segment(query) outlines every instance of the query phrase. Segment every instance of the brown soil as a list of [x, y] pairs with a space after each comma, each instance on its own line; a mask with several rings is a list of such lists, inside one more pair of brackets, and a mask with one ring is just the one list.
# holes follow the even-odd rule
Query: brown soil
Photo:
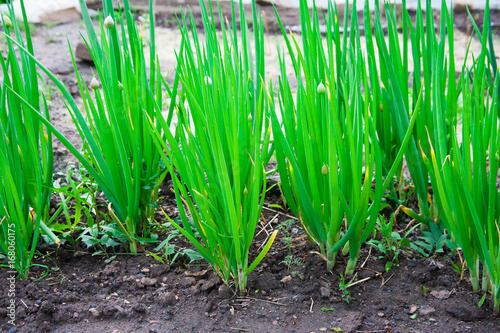
[[[349, 290], [352, 296], [347, 304], [339, 287], [339, 277], [348, 259], [340, 256], [332, 273], [327, 271], [323, 260], [315, 253], [318, 249], [304, 242], [302, 230], [296, 220], [290, 230], [294, 240], [293, 255], [301, 260], [301, 264], [288, 267], [282, 262], [289, 253], [281, 232], [268, 255], [249, 278], [247, 294], [238, 295], [226, 287], [212, 269], [200, 261], [190, 263], [181, 256], [171, 265], [161, 263], [150, 256], [120, 254], [110, 261], [114, 254], [127, 252], [124, 246], [108, 250], [108, 256], [93, 256], [94, 249], [88, 249], [82, 244], [72, 245], [68, 243], [59, 249], [41, 244], [33, 263], [49, 267], [49, 276], [35, 282], [46, 270], [34, 266], [27, 281], [16, 280], [16, 324], [14, 328], [7, 324], [7, 288], [0, 288], [0, 332], [107, 332], [320, 332], [324, 331], [365, 332], [500, 332], [500, 318], [492, 316], [488, 307], [489, 297], [480, 309], [477, 305], [482, 295], [471, 292], [471, 285], [452, 268], [451, 262], [458, 263], [460, 258], [451, 254], [425, 259], [411, 251], [401, 254], [399, 265], [386, 272], [384, 259], [379, 259], [380, 253], [365, 244], [358, 262], [357, 276]], [[78, 91], [66, 41], [66, 35], [74, 48], [79, 39], [77, 22], [53, 27], [39, 26], [35, 37], [35, 48], [41, 61], [63, 80], [76, 96]], [[59, 97], [54, 94], [52, 116], [58, 127], [77, 146], [80, 140]], [[267, 224], [260, 225], [251, 257], [270, 231], [290, 217], [266, 207], [263, 212]], [[165, 184], [161, 191], [163, 209], [170, 215], [176, 215], [176, 206], [168, 188]], [[65, 165], [70, 159], [64, 146], [56, 142], [57, 169], [65, 171]], [[279, 8], [285, 25], [297, 25], [299, 21], [297, 10]], [[174, 25], [172, 19], [177, 10], [166, 7], [157, 14], [165, 26]], [[272, 8], [266, 6], [269, 31], [278, 32]], [[76, 62], [88, 82], [92, 78], [91, 63]], [[190, 246], [181, 239], [175, 239], [177, 250]], [[4, 268], [0, 272], [0, 281], [6, 281], [9, 273]], [[500, 15], [495, 11], [492, 22], [500, 22]], [[409, 221], [400, 221], [399, 230], [403, 230]], [[160, 241], [169, 234], [165, 231], [159, 234]], [[410, 237], [414, 242], [419, 235], [415, 232]], [[165, 223], [164, 218], [158, 214], [158, 222]], [[269, 199], [275, 202], [281, 200], [276, 196]], [[58, 203], [54, 195], [53, 206]]]
[[[113, 261], [107, 260], [116, 252], [124, 252], [123, 245], [109, 250], [109, 256], [92, 256], [92, 250], [79, 245], [65, 245], [58, 249], [41, 244], [34, 263], [46, 266], [51, 270], [48, 276], [37, 282], [33, 281], [44, 273], [45, 269], [34, 266], [27, 281], [16, 280], [17, 301], [16, 326], [18, 332], [248, 332], [319, 332], [324, 331], [367, 332], [497, 332], [500, 327], [500, 319], [493, 316], [487, 305], [489, 297], [481, 309], [477, 305], [481, 296], [472, 292], [470, 284], [452, 269], [451, 262], [460, 262], [458, 257], [449, 255], [430, 258], [423, 258], [411, 252], [402, 253], [399, 265], [385, 272], [385, 259], [379, 259], [377, 250], [364, 245], [358, 264], [357, 276], [350, 288], [351, 296], [348, 303], [339, 287], [339, 275], [343, 272], [347, 259], [340, 256], [332, 273], [326, 270], [325, 263], [316, 253], [317, 249], [305, 242], [299, 225], [296, 220], [289, 231], [293, 241], [292, 254], [303, 262], [289, 268], [282, 262], [289, 250], [282, 238], [287, 236], [281, 231], [269, 254], [248, 279], [248, 293], [238, 295], [226, 287], [214, 271], [200, 260], [189, 264], [187, 258], [179, 258], [172, 264], [163, 264], [148, 255], [117, 255]], [[267, 225], [261, 224], [251, 256], [255, 257], [256, 249], [266, 239], [266, 234], [288, 218], [284, 213], [279, 213], [266, 208], [263, 212]], [[3, 332], [13, 332], [11, 326], [6, 324], [7, 288], [1, 288], [0, 293], [0, 318], [4, 318], [1, 328]], [[173, 200], [164, 186], [162, 205], [175, 216]], [[175, 239], [175, 244], [179, 250], [187, 246], [182, 239]], [[6, 270], [1, 270], [0, 279], [4, 281], [8, 278]], [[414, 233], [409, 237], [414, 241], [418, 234]], [[402, 229], [407, 222], [399, 221]]]

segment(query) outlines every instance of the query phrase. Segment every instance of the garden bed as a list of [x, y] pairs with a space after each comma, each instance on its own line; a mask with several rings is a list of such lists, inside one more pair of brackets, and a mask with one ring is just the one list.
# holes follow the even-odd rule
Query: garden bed
[[[113, 247], [97, 255], [83, 244], [68, 242], [60, 247], [39, 244], [33, 263], [41, 266], [32, 267], [28, 280], [16, 280], [16, 296], [18, 300], [15, 329], [7, 323], [8, 288], [0, 290], [1, 332], [277, 332], [494, 332], [500, 330], [500, 318], [493, 316], [488, 304], [490, 295], [480, 308], [481, 294], [473, 292], [466, 273], [462, 278], [459, 271], [460, 257], [446, 253], [425, 257], [408, 248], [399, 254], [399, 263], [386, 270], [386, 261], [378, 250], [367, 244], [363, 244], [354, 279], [340, 280], [348, 259], [339, 254], [333, 271], [328, 271], [316, 247], [309, 244], [299, 223], [289, 211], [279, 210], [283, 202], [276, 187], [267, 194], [263, 212], [250, 253], [252, 259], [258, 255], [258, 249], [274, 230], [279, 230], [276, 240], [268, 254], [249, 277], [246, 293], [236, 293], [234, 285], [228, 288], [213, 270], [202, 260], [191, 261], [182, 252], [193, 247], [182, 237], [173, 238], [174, 253], [161, 261], [150, 255], [158, 244], [141, 248], [138, 255], [124, 254], [128, 249], [127, 243]], [[77, 22], [53, 26], [38, 26], [34, 35], [35, 54], [51, 71], [60, 76], [73, 95], [78, 96], [79, 92], [69, 54], [66, 37], [74, 49], [80, 40], [79, 31], [84, 29]], [[177, 11], [166, 8], [156, 14], [164, 27], [157, 30], [157, 49], [163, 70], [172, 72], [176, 63], [174, 49], [179, 49], [181, 37], [172, 20]], [[271, 7], [265, 7], [269, 33], [266, 37], [266, 75], [277, 77], [280, 72], [275, 45], [283, 45], [282, 36], [274, 36], [279, 30]], [[54, 92], [50, 100], [52, 122], [79, 149], [81, 139], [60, 97]], [[171, 190], [171, 181], [168, 177], [160, 189], [160, 208], [155, 220], [160, 224], [166, 223], [163, 212], [175, 219], [178, 214], [175, 198]], [[459, 31], [455, 32], [456, 62], [463, 61], [470, 27], [465, 14], [457, 14], [456, 20]], [[66, 172], [69, 163], [76, 163], [64, 146], [54, 138], [57, 179]], [[299, 24], [298, 10], [278, 9], [286, 25]], [[412, 221], [401, 213], [393, 230], [402, 235], [411, 227]], [[88, 84], [92, 76], [92, 63], [77, 60], [77, 65]], [[171, 227], [160, 227], [158, 234], [160, 242], [175, 230]], [[422, 234], [416, 230], [407, 235], [411, 242], [418, 241]], [[50, 207], [56, 210], [61, 199], [53, 194]], [[492, 23], [500, 22], [500, 13], [492, 11]], [[5, 282], [10, 275], [2, 268], [0, 279]], [[481, 44], [475, 39], [471, 47], [477, 51]], [[410, 194], [410, 206], [416, 207], [416, 199]], [[388, 216], [395, 210], [385, 208], [383, 213]], [[223, 10], [228, 10], [227, 4], [223, 4]], [[275, 185], [276, 178], [268, 184]], [[100, 209], [106, 212], [104, 203]], [[291, 219], [291, 225], [283, 227]], [[500, 49], [495, 39], [496, 50]]]
[[[292, 255], [301, 261], [300, 265], [293, 264], [289, 267], [283, 262], [289, 253], [288, 244], [281, 239], [287, 235], [281, 231], [269, 254], [248, 279], [248, 293], [239, 295], [227, 289], [215, 272], [201, 260], [190, 263], [185, 257], [178, 257], [173, 265], [163, 264], [148, 255], [115, 255], [111, 249], [107, 256], [94, 256], [82, 245], [56, 247], [41, 245], [34, 263], [49, 267], [49, 275], [37, 282], [32, 281], [45, 273], [45, 269], [33, 267], [28, 281], [16, 280], [17, 296], [22, 305], [17, 308], [16, 324], [17, 332], [258, 332], [320, 332], [325, 331], [366, 332], [495, 332], [500, 326], [500, 319], [492, 315], [487, 306], [478, 307], [481, 296], [472, 292], [470, 284], [452, 268], [451, 262], [460, 263], [458, 256], [443, 255], [426, 258], [408, 252], [400, 255], [399, 263], [386, 272], [384, 259], [378, 259], [380, 252], [365, 245], [360, 256], [356, 279], [348, 289], [350, 297], [339, 286], [339, 276], [348, 261], [340, 256], [332, 273], [326, 270], [324, 261], [314, 252], [318, 249], [304, 242], [300, 226], [296, 220], [289, 231], [292, 240]], [[285, 214], [264, 209], [267, 233], [289, 218]], [[255, 240], [256, 247], [264, 240], [266, 234], [264, 230]], [[180, 251], [187, 244], [175, 238], [176, 248]], [[3, 288], [0, 295], [2, 302], [7, 299], [7, 289]], [[162, 204], [166, 210], [171, 199], [165, 198]], [[0, 279], [7, 279], [6, 270], [1, 270]], [[2, 324], [3, 332], [8, 332], [12, 326]], [[3, 303], [0, 316], [5, 319], [5, 307]], [[413, 242], [418, 235], [415, 231], [409, 237]], [[400, 221], [400, 231], [405, 228], [407, 222]], [[118, 253], [127, 247], [115, 248]], [[250, 257], [256, 253], [254, 247]]]

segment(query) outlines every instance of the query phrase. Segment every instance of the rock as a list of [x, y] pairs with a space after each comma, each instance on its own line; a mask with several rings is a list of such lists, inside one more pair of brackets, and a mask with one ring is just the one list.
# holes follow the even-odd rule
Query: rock
[[417, 311], [418, 307], [419, 306], [413, 305], [410, 307], [410, 309], [409, 313], [412, 314], [413, 314]]
[[435, 312], [436, 311], [435, 308], [431, 307], [421, 307], [420, 312], [419, 310], [420, 315], [427, 315]]
[[70, 8], [68, 8], [57, 10], [45, 12], [40, 15], [40, 21], [42, 24], [55, 23], [64, 23], [75, 22], [81, 19], [81, 15], [74, 6]]
[[95, 318], [96, 318], [100, 317], [101, 313], [96, 309], [94, 308], [90, 308], [89, 310]]
[[286, 276], [282, 279], [279, 281], [285, 284], [290, 282], [292, 279], [293, 278], [289, 275]]
[[141, 279], [141, 283], [146, 286], [152, 286], [156, 284], [157, 283], [157, 279], [155, 278], [147, 278], [145, 277]]
[[[41, 23], [41, 17], [45, 15], [50, 15], [51, 12], [55, 12], [66, 9], [70, 9], [77, 10], [74, 8], [79, 8], [78, 0], [46, 0], [42, 1], [38, 0], [24, 0], [25, 7], [27, 18], [30, 23]], [[19, 20], [23, 20], [20, 1], [12, 1], [15, 13]], [[0, 5], [0, 11], [2, 12], [7, 9], [7, 5]], [[5, 1], [0, 1], [0, 3], [5, 3]], [[79, 15], [78, 19], [82, 18]]]
[[88, 49], [86, 44], [82, 42], [79, 42], [77, 45], [75, 53], [75, 57], [83, 61], [93, 62], [92, 56], [91, 55]]
[[385, 314], [383, 312], [379, 312], [377, 315], [380, 317], [384, 317]]
[[226, 285], [222, 284], [223, 285], [220, 285], [218, 289], [218, 293], [219, 297], [223, 299], [227, 299], [231, 297], [231, 295]]
[[330, 297], [332, 292], [330, 288], [324, 286], [320, 288], [320, 294], [322, 298], [328, 298]]
[[430, 292], [430, 294], [439, 299], [446, 299], [450, 297], [451, 296], [451, 292], [447, 290], [442, 290], [438, 291], [434, 290]]
[[473, 4], [471, 1], [463, 0], [456, 0], [453, 8], [453, 12], [456, 13], [466, 13], [467, 11], [467, 6], [471, 12], [474, 8]]
[[170, 266], [168, 265], [158, 264], [160, 265], [153, 265], [150, 269], [151, 274], [150, 274], [152, 278], [158, 277], [163, 274], [167, 272], [170, 268]]

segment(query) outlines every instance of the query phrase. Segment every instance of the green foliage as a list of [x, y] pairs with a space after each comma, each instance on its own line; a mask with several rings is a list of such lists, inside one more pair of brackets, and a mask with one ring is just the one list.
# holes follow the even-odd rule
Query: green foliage
[[[174, 264], [174, 263], [179, 256], [187, 256], [190, 260], [190, 262], [203, 258], [198, 252], [190, 249], [178, 248], [172, 241], [178, 238], [182, 235], [179, 230], [173, 228], [169, 233], [166, 239], [161, 242], [154, 250], [154, 251], [158, 252], [163, 250], [162, 258], [159, 256], [151, 252], [149, 254], [159, 261], [163, 263], [169, 263], [170, 265]], [[171, 228], [170, 223], [166, 224]]]
[[426, 258], [434, 254], [440, 253], [444, 253], [444, 246], [447, 242], [449, 236], [444, 232], [443, 225], [439, 226], [433, 222], [429, 222], [430, 231], [423, 231], [423, 236], [420, 236], [418, 241], [411, 243], [411, 248], [417, 251]]
[[[30, 112], [30, 108], [42, 109], [40, 117], [48, 121], [49, 115], [47, 104], [44, 95], [40, 96], [38, 75], [35, 62], [26, 54], [17, 52], [15, 44], [24, 45], [28, 54], [33, 55], [33, 47], [28, 24], [23, 25], [27, 32], [24, 38], [13, 9], [9, 5], [9, 16], [0, 15], [7, 42], [7, 53], [0, 58], [2, 77], [0, 84], [0, 252], [8, 256], [10, 270], [17, 270], [22, 278], [27, 278], [41, 229], [55, 242], [60, 243], [56, 236], [47, 228], [44, 222], [48, 220], [53, 168], [52, 138], [50, 130], [45, 127], [40, 119]], [[27, 22], [23, 5], [24, 22]]]
[[329, 308], [323, 307], [320, 309], [324, 312], [328, 312], [331, 311], [331, 312], [335, 311], [335, 308], [331, 307], [333, 308]]
[[[128, 0], [124, 2], [123, 22], [118, 30], [111, 0], [103, 0], [105, 22], [100, 21], [101, 39], [98, 38], [84, 1], [80, 0], [82, 14], [88, 36], [87, 45], [94, 61], [100, 82], [94, 76], [87, 87], [85, 80], [91, 80], [81, 76], [73, 59], [75, 71], [82, 96], [86, 113], [86, 118], [63, 83], [38, 62], [41, 69], [51, 78], [62, 93], [69, 111], [82, 138], [88, 146], [88, 160], [33, 107], [33, 112], [75, 156], [95, 180], [106, 196], [109, 202], [109, 212], [129, 242], [132, 254], [137, 252], [137, 242], [146, 241], [140, 236], [147, 236], [155, 213], [159, 185], [167, 174], [167, 169], [162, 160], [163, 152], [157, 150], [149, 122], [156, 123], [156, 118], [164, 106], [162, 89], [167, 88], [156, 59], [154, 39], [154, 23], [150, 31], [150, 47], [149, 64], [155, 64], [147, 68], [140, 32], [135, 23]], [[151, 10], [150, 21], [154, 22]]]
[[349, 303], [350, 303], [351, 300], [355, 300], [354, 299], [351, 295], [351, 291], [349, 290], [348, 289], [350, 285], [350, 283], [345, 281], [345, 277], [344, 277], [343, 273], [340, 273], [339, 284], [339, 288], [341, 292], [341, 297], [344, 302]]
[[293, 224], [294, 220], [290, 219], [288, 219], [278, 225], [278, 230], [287, 235], [281, 239], [285, 243], [288, 248], [289, 255], [285, 256], [284, 260], [280, 262], [280, 264], [284, 264], [287, 266], [287, 270], [291, 270], [289, 269], [294, 265], [300, 266], [302, 263], [300, 259], [301, 258], [295, 258], [292, 253], [292, 249], [291, 242], [292, 240], [289, 233], [291, 225]]
[[[374, 169], [380, 169], [380, 153], [375, 143], [375, 134], [367, 105], [359, 88], [363, 84], [364, 58], [359, 47], [359, 30], [355, 29], [344, 35], [343, 43], [340, 43], [340, 28], [337, 22], [337, 12], [331, 3], [326, 18], [326, 28], [327, 51], [323, 47], [316, 7], [311, 21], [306, 1], [301, 1], [301, 21], [303, 46], [301, 51], [294, 36], [289, 37], [280, 23], [298, 82], [297, 96], [294, 100], [290, 84], [286, 79], [287, 75], [284, 57], [280, 56], [282, 75], [279, 84], [279, 111], [275, 110], [274, 101], [271, 94], [272, 107], [273, 133], [275, 138], [276, 152], [283, 193], [290, 208], [299, 218], [309, 238], [320, 247], [321, 252], [327, 259], [327, 268], [332, 269], [337, 251], [349, 240], [350, 258], [345, 274], [352, 274], [362, 242], [368, 237], [369, 229], [373, 228], [381, 200], [382, 181], [380, 173], [375, 174]], [[345, 216], [348, 229], [342, 237], [342, 230]], [[376, 182], [375, 193], [370, 189], [373, 178]], [[351, 18], [353, 27], [357, 26], [356, 14]]]
[[[262, 259], [273, 243], [276, 233], [273, 233], [253, 263], [249, 263], [249, 252], [262, 209], [266, 185], [265, 167], [272, 154], [270, 146], [269, 105], [264, 83], [264, 26], [254, 4], [253, 9], [254, 39], [251, 43], [248, 27], [243, 25], [239, 37], [232, 3], [232, 22], [222, 23], [222, 40], [216, 33], [212, 7], [208, 11], [204, 2], [200, 1], [205, 37], [205, 43], [200, 42], [193, 16], [190, 16], [190, 31], [185, 16], [180, 24], [183, 41], [179, 54], [175, 80], [183, 86], [177, 111], [178, 123], [176, 134], [179, 144], [169, 132], [168, 122], [163, 122], [163, 132], [167, 136], [168, 144], [163, 140], [158, 130], [157, 144], [169, 154], [164, 157], [165, 163], [175, 168], [180, 177], [175, 176], [172, 169], [174, 188], [182, 224], [169, 220], [196, 248], [199, 252], [215, 269], [224, 281], [235, 280], [237, 289], [243, 291], [246, 287], [247, 277]], [[243, 8], [240, 2], [240, 22], [245, 22]]]
[[378, 240], [374, 238], [368, 241], [367, 244], [375, 247], [383, 254], [378, 258], [382, 258], [386, 259], [386, 271], [389, 271], [394, 264], [399, 265], [399, 255], [402, 250], [403, 249], [411, 246], [410, 240], [406, 237], [419, 225], [414, 226], [407, 231], [403, 238], [399, 233], [392, 230], [394, 221], [394, 217], [392, 215], [389, 223], [387, 223], [384, 216], [379, 216], [377, 223], [376, 230], [382, 235], [382, 240]]
[[[401, 161], [407, 146], [414, 140], [411, 134], [417, 118], [422, 93], [416, 101], [406, 128], [401, 128], [400, 144], [389, 164], [392, 165], [386, 175], [386, 181], [382, 184], [382, 155], [376, 132], [376, 123], [368, 74], [375, 73], [374, 62], [367, 63], [362, 51], [355, 2], [350, 18], [350, 27], [346, 13], [344, 31], [350, 31], [342, 35], [336, 8], [330, 4], [326, 19], [326, 50], [323, 45], [317, 9], [310, 18], [307, 2], [303, 0], [301, 6], [302, 50], [294, 35], [288, 36], [280, 21], [281, 27], [298, 82], [297, 94], [293, 93], [287, 75], [284, 56], [280, 56], [281, 74], [279, 85], [278, 111], [271, 94], [273, 134], [275, 138], [276, 154], [281, 181], [281, 189], [288, 205], [294, 214], [298, 216], [310, 240], [317, 245], [327, 260], [327, 268], [332, 269], [337, 251], [348, 244], [350, 258], [346, 270], [346, 275], [352, 275], [358, 258], [361, 245], [371, 234], [380, 208], [382, 195], [388, 187]], [[367, 73], [367, 65], [372, 67]], [[373, 59], [373, 52], [368, 58]]]

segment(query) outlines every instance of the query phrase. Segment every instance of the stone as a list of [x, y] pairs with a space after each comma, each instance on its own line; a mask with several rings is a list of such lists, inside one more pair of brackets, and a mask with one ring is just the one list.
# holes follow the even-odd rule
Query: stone
[[322, 298], [328, 298], [330, 297], [332, 292], [330, 288], [324, 286], [320, 288], [320, 294]]
[[420, 315], [427, 315], [435, 312], [436, 311], [435, 308], [431, 307], [421, 307], [420, 312], [419, 310]]
[[283, 283], [285, 284], [288, 283], [292, 280], [292, 277], [289, 275], [286, 276], [279, 281]]
[[438, 291], [434, 290], [430, 292], [431, 295], [439, 299], [446, 299], [450, 297], [451, 296], [451, 292], [447, 290], [442, 290]]
[[96, 309], [94, 308], [90, 308], [89, 310], [95, 318], [96, 318], [100, 317], [101, 313]]
[[88, 49], [86, 44], [82, 42], [79, 42], [77, 45], [75, 53], [75, 57], [83, 61], [92, 62], [93, 64], [93, 60], [91, 55]]
[[471, 1], [463, 0], [456, 0], [454, 4], [453, 11], [455, 13], [467, 13], [467, 6], [471, 12], [474, 8], [473, 4]]
[[170, 268], [170, 266], [169, 265], [159, 264], [154, 264], [150, 269], [151, 274], [150, 274], [152, 278], [158, 277], [163, 274], [167, 272]]
[[63, 23], [76, 22], [81, 19], [81, 15], [74, 6], [69, 8], [45, 12], [40, 15], [40, 23], [44, 24], [53, 23]]
[[157, 283], [157, 279], [155, 278], [149, 278], [145, 277], [141, 279], [141, 283], [146, 286], [152, 286], [156, 284]]

